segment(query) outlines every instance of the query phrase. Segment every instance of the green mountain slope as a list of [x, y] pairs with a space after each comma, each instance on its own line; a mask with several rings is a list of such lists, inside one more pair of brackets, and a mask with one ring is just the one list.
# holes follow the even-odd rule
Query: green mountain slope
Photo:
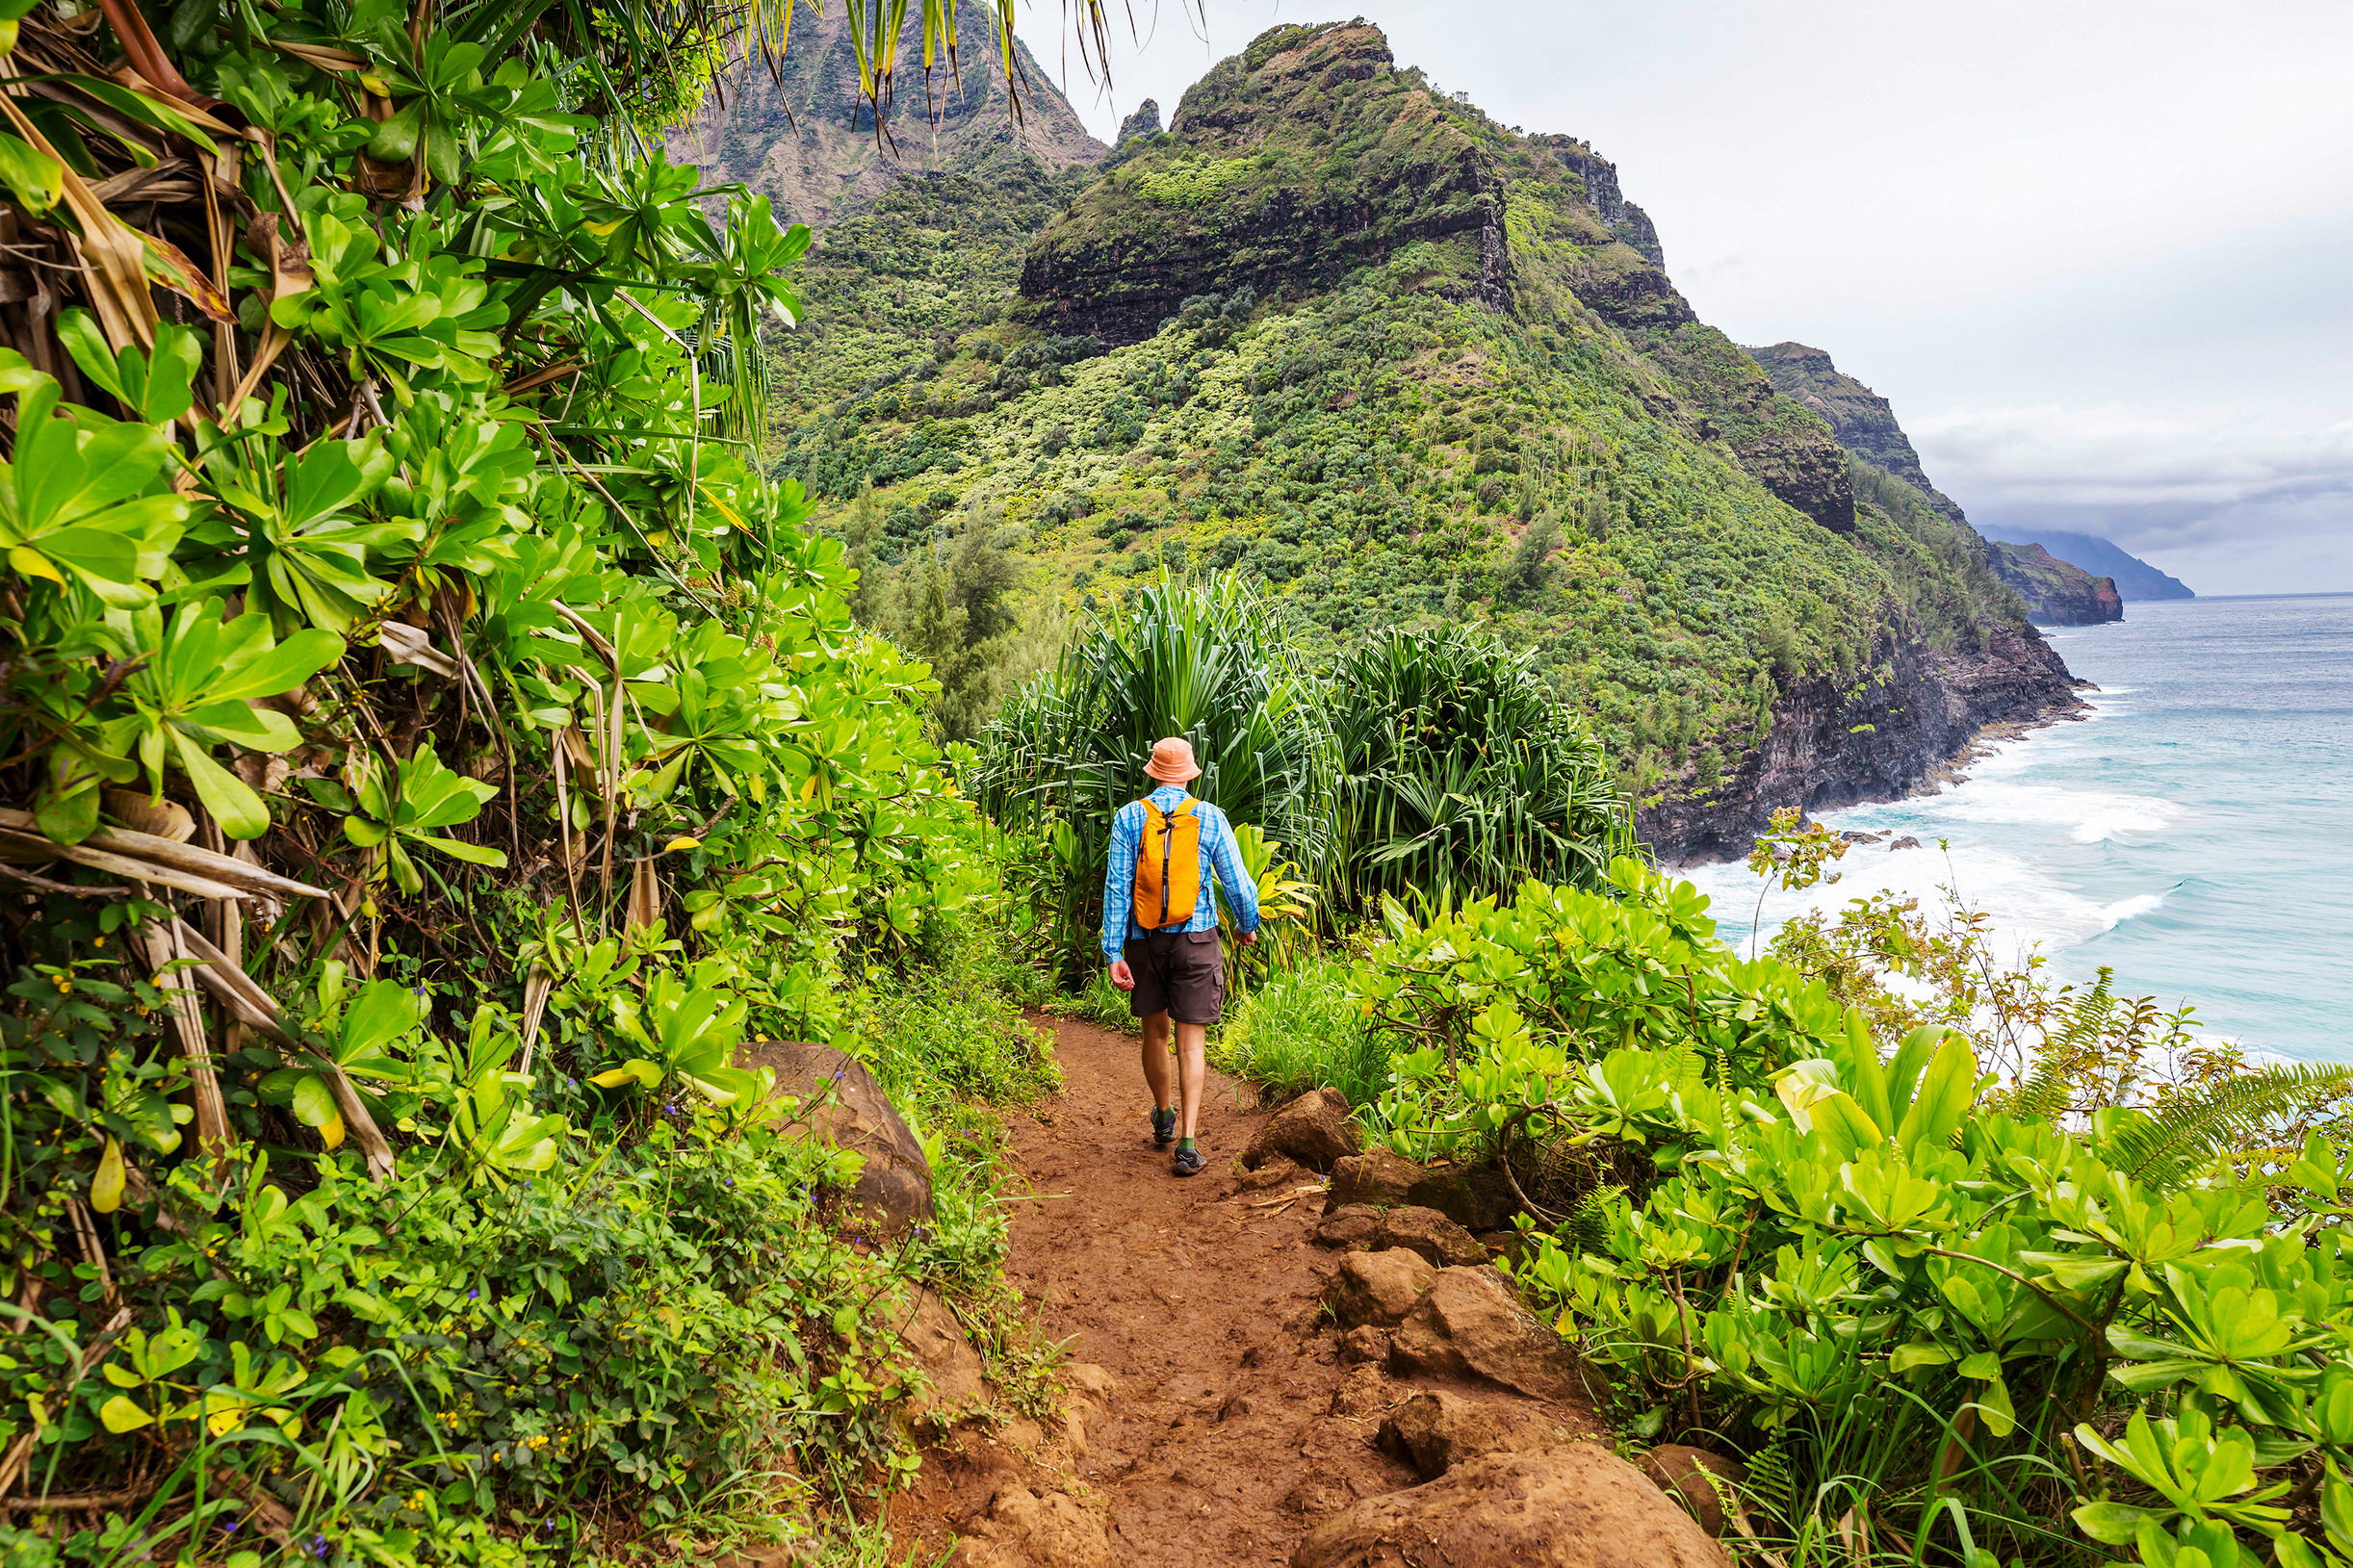
[[2104, 624], [2124, 619], [2123, 603], [2113, 578], [2094, 576], [2068, 561], [2057, 558], [2041, 545], [1988, 541], [1996, 573], [2018, 593], [2037, 626], [2079, 626]]
[[[1824, 350], [1791, 342], [1745, 350], [1783, 396], [1818, 416], [1850, 455], [1909, 489], [1955, 524], [1967, 525], [1960, 505], [1930, 484], [1910, 440], [1898, 422], [1888, 401], [1859, 381], [1840, 372]], [[2123, 617], [2115, 581], [2096, 576], [2037, 547], [1987, 541], [1986, 558], [1997, 577], [2018, 594], [2036, 625], [2078, 626], [2116, 621]]]
[[[922, 241], [868, 245], [854, 279], [839, 261], [855, 236], [829, 229], [810, 281], [858, 309], [865, 338], [813, 336], [783, 348], [799, 407], [779, 437], [779, 466], [838, 505], [872, 487], [888, 557], [974, 507], [1010, 525], [1049, 590], [1081, 601], [1160, 570], [1239, 572], [1272, 584], [1314, 633], [1336, 643], [1373, 625], [1478, 619], [1537, 649], [1561, 697], [1595, 725], [1644, 805], [1644, 829], [1670, 858], [1737, 850], [1777, 805], [1823, 806], [1907, 789], [1980, 726], [2072, 704], [2065, 674], [1965, 524], [1842, 450], [1822, 420], [1777, 392], [1744, 351], [1695, 318], [1664, 270], [1657, 239], [1604, 160], [1568, 137], [1521, 137], [1394, 65], [1378, 29], [1354, 25], [1276, 28], [1192, 88], [1163, 134], [1129, 137], [1036, 236], [1012, 296], [1003, 238], [1018, 195], [1057, 191], [982, 159], [890, 193]], [[954, 237], [977, 221], [977, 262]]]

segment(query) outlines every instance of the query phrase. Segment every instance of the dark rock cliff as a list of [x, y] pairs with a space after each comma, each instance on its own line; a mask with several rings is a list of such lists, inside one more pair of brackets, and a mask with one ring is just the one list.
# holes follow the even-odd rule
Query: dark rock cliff
[[2111, 623], [2124, 619], [2123, 603], [2113, 578], [2094, 576], [2052, 554], [2044, 546], [1989, 541], [1995, 571], [2026, 603], [2030, 617], [2037, 625], [2070, 627]]
[[1639, 813], [1638, 829], [1664, 862], [1679, 865], [1744, 855], [1777, 808], [1795, 805], [1810, 812], [1904, 796], [1933, 777], [1988, 726], [2035, 724], [2080, 707], [2060, 660], [2031, 627], [1996, 629], [1979, 651], [1965, 655], [1935, 652], [1917, 642], [1898, 642], [1881, 649], [1883, 674], [1851, 690], [1821, 677], [1804, 680], [1776, 702], [1770, 733], [1712, 798], [1670, 798]]

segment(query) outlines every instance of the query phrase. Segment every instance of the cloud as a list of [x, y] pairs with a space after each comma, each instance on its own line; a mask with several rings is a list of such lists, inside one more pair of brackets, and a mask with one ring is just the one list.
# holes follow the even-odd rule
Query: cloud
[[2103, 535], [2168, 569], [2195, 561], [2212, 592], [2353, 587], [2353, 421], [2301, 428], [2241, 417], [2160, 417], [2120, 406], [1963, 409], [1913, 422], [1909, 427], [1930, 476], [1964, 506], [1980, 529], [1998, 537], [2006, 523]]

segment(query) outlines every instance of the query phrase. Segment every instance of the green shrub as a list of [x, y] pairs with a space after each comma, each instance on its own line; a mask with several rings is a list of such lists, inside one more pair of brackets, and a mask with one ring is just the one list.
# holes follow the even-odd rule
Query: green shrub
[[1333, 904], [1366, 913], [1384, 896], [1439, 909], [1510, 889], [1526, 878], [1585, 887], [1600, 886], [1611, 859], [1631, 849], [1631, 812], [1611, 780], [1607, 758], [1585, 728], [1552, 694], [1525, 652], [1513, 652], [1487, 634], [1453, 628], [1429, 631], [1386, 630], [1357, 644], [1337, 660], [1328, 684], [1336, 758], [1331, 868]]
[[[1694, 890], [1624, 860], [1612, 873], [1620, 898], [1534, 885], [1418, 926], [1397, 914], [1356, 987], [1378, 1028], [1403, 1031], [1394, 1085], [1368, 1118], [1408, 1153], [1502, 1154], [1536, 1199], [1531, 1248], [1513, 1272], [1532, 1302], [1575, 1339], [1595, 1389], [1638, 1437], [1730, 1444], [1757, 1461], [1750, 1500], [1798, 1546], [1834, 1535], [1913, 1540], [1912, 1560], [2077, 1562], [2130, 1547], [2146, 1562], [2322, 1564], [2353, 1555], [2353, 1284], [2345, 1149], [2304, 1118], [2353, 1087], [2353, 1068], [2279, 1067], [2225, 1074], [2070, 1113], [2100, 1035], [2138, 1038], [2143, 1022], [2098, 987], [2024, 1038], [2029, 1068], [2004, 1089], [1980, 1065], [2004, 1047], [1945, 1021], [1875, 1032], [1874, 1014], [1780, 957], [1745, 962], [1718, 940]], [[2005, 1031], [2023, 1015], [1957, 1021]]]

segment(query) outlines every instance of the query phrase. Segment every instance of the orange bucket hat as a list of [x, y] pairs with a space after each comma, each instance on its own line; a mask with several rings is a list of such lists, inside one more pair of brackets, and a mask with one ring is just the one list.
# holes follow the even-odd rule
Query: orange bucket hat
[[1180, 737], [1167, 737], [1156, 742], [1144, 771], [1151, 778], [1162, 784], [1182, 784], [1200, 776], [1202, 770], [1198, 764], [1190, 742]]

